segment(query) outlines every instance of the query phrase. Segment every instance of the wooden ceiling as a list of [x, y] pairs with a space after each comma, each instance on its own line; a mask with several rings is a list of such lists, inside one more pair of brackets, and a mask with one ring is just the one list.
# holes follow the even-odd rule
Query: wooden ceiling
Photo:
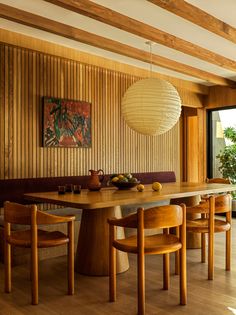
[[[0, 24], [2, 28], [58, 43], [66, 46], [85, 51], [111, 59], [149, 69], [151, 58], [153, 65], [153, 71], [179, 78], [208, 85], [218, 85], [236, 87], [236, 22], [234, 17], [236, 10], [236, 0], [230, 0], [145, 0], [96, 0], [92, 1], [86, 0], [36, 0], [32, 1], [24, 0], [1, 0], [0, 9]], [[152, 59], [150, 55], [150, 48], [145, 44], [148, 40], [157, 44], [152, 46]]]

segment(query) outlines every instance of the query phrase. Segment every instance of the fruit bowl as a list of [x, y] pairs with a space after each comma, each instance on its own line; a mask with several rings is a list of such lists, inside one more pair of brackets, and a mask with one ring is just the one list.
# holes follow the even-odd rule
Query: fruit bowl
[[112, 184], [116, 187], [121, 190], [130, 189], [137, 186], [140, 182], [141, 181], [137, 181], [135, 182], [112, 182]]
[[134, 187], [138, 185], [141, 182], [136, 179], [138, 178], [132, 177], [134, 176], [130, 173], [125, 173], [123, 174], [114, 174], [110, 176], [110, 182], [116, 187], [121, 190], [129, 189]]

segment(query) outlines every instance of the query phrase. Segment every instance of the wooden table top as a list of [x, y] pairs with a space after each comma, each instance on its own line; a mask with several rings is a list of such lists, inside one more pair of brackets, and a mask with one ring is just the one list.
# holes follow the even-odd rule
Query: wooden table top
[[59, 195], [58, 192], [51, 192], [29, 193], [25, 194], [24, 197], [29, 200], [39, 201], [78, 208], [87, 209], [93, 209], [109, 207], [121, 205], [126, 205], [151, 202], [169, 199], [187, 197], [215, 193], [236, 191], [236, 185], [226, 184], [204, 183], [198, 183], [181, 182], [177, 183], [162, 183], [162, 190], [158, 192], [151, 189], [152, 185], [145, 185], [145, 190], [142, 192], [138, 192], [136, 188], [128, 190], [119, 190], [116, 188], [103, 188], [99, 191], [94, 192], [83, 189], [80, 194], [67, 193], [63, 195]]

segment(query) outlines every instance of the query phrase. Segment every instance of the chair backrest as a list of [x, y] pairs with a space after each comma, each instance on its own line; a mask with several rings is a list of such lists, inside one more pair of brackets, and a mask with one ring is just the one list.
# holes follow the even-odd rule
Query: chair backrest
[[9, 202], [8, 201], [4, 203], [4, 221], [8, 223], [10, 223], [22, 225], [31, 225], [31, 216], [33, 211], [37, 211], [37, 207], [35, 205], [29, 206], [27, 206], [15, 203]]
[[71, 221], [75, 219], [76, 218], [72, 215], [63, 217], [46, 213], [46, 212], [38, 210], [36, 205], [27, 206], [7, 201], [4, 204], [4, 220], [6, 223], [24, 225], [34, 225], [34, 226], [47, 224], [63, 223]]
[[[129, 228], [138, 228], [138, 218], [140, 218], [140, 212], [143, 212], [144, 229], [161, 228], [169, 228], [178, 226], [182, 224], [183, 220], [183, 214], [182, 207], [178, 205], [165, 205], [163, 206], [159, 206], [144, 210], [143, 208], [138, 208], [138, 212], [127, 216], [123, 218], [114, 221], [116, 225]], [[112, 224], [112, 219], [108, 221]]]
[[232, 205], [232, 197], [230, 193], [224, 193], [226, 194], [215, 195], [209, 197], [203, 202], [196, 206], [193, 206], [187, 207], [187, 213], [190, 214], [209, 213], [210, 202], [209, 198], [211, 198], [214, 196], [214, 212], [217, 213], [225, 213], [231, 211]]
[[144, 228], [146, 229], [159, 228], [169, 228], [181, 225], [183, 221], [183, 215], [181, 206], [177, 205], [169, 205], [165, 206], [161, 206], [156, 208], [151, 208], [144, 211]]
[[232, 198], [231, 194], [226, 194], [224, 195], [220, 195], [215, 197], [215, 213], [225, 213], [231, 211], [232, 205]]
[[228, 179], [222, 178], [210, 178], [212, 179], [207, 178], [206, 181], [208, 183], [216, 183], [227, 184], [231, 184], [230, 179], [226, 178]]

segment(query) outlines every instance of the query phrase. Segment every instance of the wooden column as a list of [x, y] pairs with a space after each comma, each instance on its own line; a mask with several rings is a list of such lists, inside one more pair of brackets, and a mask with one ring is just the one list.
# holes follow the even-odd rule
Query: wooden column
[[[183, 168], [182, 177], [182, 181], [195, 182], [203, 182], [206, 177], [206, 134], [206, 126], [205, 109], [199, 109], [184, 107], [182, 114], [182, 149], [182, 170]], [[188, 233], [187, 238], [187, 248], [200, 248], [201, 246], [200, 234], [192, 233]], [[188, 206], [193, 206], [199, 203], [200, 199], [200, 196], [194, 196], [196, 197], [184, 198], [183, 202]], [[197, 218], [197, 215], [191, 215], [187, 214], [187, 219], [193, 219]], [[182, 199], [177, 201], [176, 202], [180, 203]]]

